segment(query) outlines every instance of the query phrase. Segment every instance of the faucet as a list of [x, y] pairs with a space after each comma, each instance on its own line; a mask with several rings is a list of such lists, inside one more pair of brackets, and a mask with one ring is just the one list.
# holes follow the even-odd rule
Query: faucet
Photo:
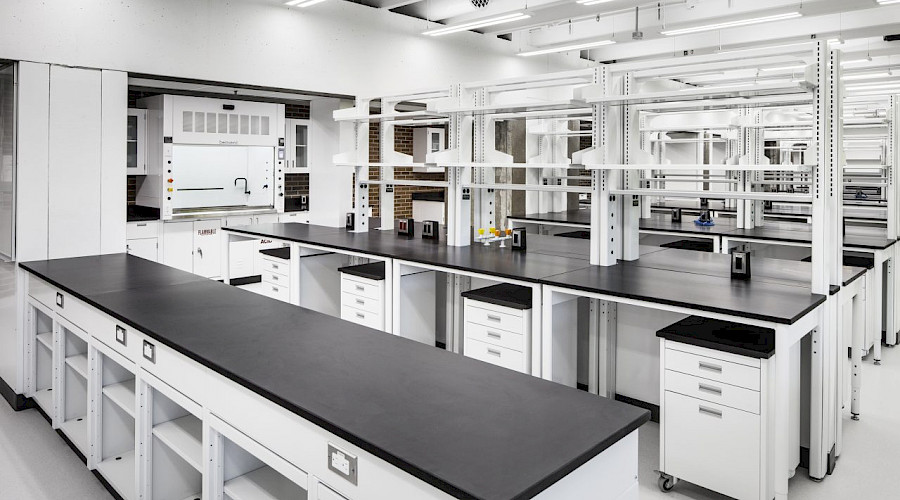
[[243, 180], [245, 185], [244, 190], [245, 188], [244, 194], [248, 195], [252, 194], [248, 188], [248, 182], [247, 178], [241, 177], [235, 178], [234, 185], [237, 186], [239, 180]]

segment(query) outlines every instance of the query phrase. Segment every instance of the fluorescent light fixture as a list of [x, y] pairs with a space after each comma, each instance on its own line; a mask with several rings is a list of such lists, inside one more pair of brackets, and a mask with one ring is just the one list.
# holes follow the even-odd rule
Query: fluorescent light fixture
[[527, 57], [567, 51], [581, 50], [614, 44], [616, 42], [612, 40], [604, 40], [602, 41], [591, 42], [562, 46], [554, 47], [525, 52], [518, 53], [517, 56]]
[[682, 35], [721, 29], [751, 25], [768, 22], [799, 18], [803, 15], [798, 12], [790, 12], [776, 15], [745, 19], [692, 27], [661, 31], [661, 35], [669, 36]]
[[900, 3], [900, 0], [877, 0], [878, 5], [888, 5]]
[[577, 3], [582, 5], [589, 6], [595, 5], [612, 2], [614, 0], [577, 0]]
[[324, 0], [291, 0], [285, 3], [285, 5], [290, 6], [295, 6], [300, 8], [304, 8], [326, 1]]
[[859, 59], [850, 60], [842, 61], [841, 63], [842, 65], [853, 64], [863, 63], [867, 62], [871, 62], [873, 61], [871, 57], [870, 56], [865, 58]]
[[761, 68], [761, 71], [790, 71], [805, 70], [806, 66], [804, 63], [800, 65], [784, 66], [777, 67]]
[[439, 36], [491, 26], [511, 22], [527, 19], [532, 16], [519, 12], [470, 22], [452, 26], [447, 26], [442, 28], [426, 31], [421, 34], [431, 36]]
[[895, 82], [875, 84], [865, 84], [849, 85], [845, 86], [845, 90], [851, 91], [856, 90], [880, 90], [900, 88], [900, 81]]
[[878, 72], [874, 73], [864, 73], [847, 75], [842, 77], [843, 80], [862, 80], [869, 79], [884, 78], [894, 76], [889, 72]]

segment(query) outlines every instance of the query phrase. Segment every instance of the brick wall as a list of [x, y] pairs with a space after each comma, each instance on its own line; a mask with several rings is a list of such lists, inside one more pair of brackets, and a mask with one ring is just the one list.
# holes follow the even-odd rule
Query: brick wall
[[137, 176], [129, 175], [127, 178], [127, 205], [135, 205], [136, 203], [137, 180]]
[[302, 174], [289, 174], [285, 176], [285, 198], [293, 198], [309, 194], [309, 174], [304, 173]]
[[[395, 219], [412, 217], [412, 193], [426, 191], [445, 191], [444, 188], [417, 186], [394, 186], [394, 212], [393, 216]], [[415, 180], [446, 181], [446, 172], [434, 173], [414, 172], [411, 167], [394, 168], [394, 179]], [[413, 154], [413, 127], [395, 127], [395, 150], [401, 153], [411, 155]], [[379, 123], [370, 124], [369, 135], [369, 152], [370, 162], [378, 162], [380, 158], [380, 136]], [[373, 216], [380, 216], [380, 186], [370, 185], [369, 190], [370, 205], [373, 209]], [[371, 167], [369, 173], [369, 179], [380, 179], [379, 168]]]

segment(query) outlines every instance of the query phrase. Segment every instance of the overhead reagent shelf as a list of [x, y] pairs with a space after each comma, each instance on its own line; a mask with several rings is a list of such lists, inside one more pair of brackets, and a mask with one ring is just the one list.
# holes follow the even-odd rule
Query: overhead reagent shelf
[[[683, 101], [704, 101], [710, 99], [723, 99], [739, 97], [746, 98], [769, 96], [780, 96], [790, 94], [806, 94], [815, 90], [816, 85], [807, 81], [784, 83], [762, 83], [750, 85], [738, 85], [709, 88], [700, 87], [635, 94], [617, 95], [605, 95], [605, 90], [603, 86], [597, 85], [586, 86], [576, 91], [585, 102], [591, 104], [626, 105], [676, 102]], [[697, 105], [705, 105], [701, 102]]]

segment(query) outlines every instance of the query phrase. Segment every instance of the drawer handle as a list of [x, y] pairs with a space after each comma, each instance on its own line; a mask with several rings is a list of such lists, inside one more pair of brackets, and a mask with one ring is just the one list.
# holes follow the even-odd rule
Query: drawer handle
[[501, 339], [501, 334], [495, 332], [489, 331], [486, 332], [487, 336], [493, 338], [497, 339]]
[[138, 227], [145, 227], [148, 225], [145, 223], [140, 223], [135, 225]]
[[487, 351], [488, 354], [498, 357], [501, 357], [501, 352], [497, 350], [488, 348]]
[[722, 373], [724, 371], [723, 370], [722, 366], [715, 365], [707, 363], [701, 362], [699, 362], [699, 369], [704, 370], [710, 371], [718, 373]]
[[271, 264], [272, 268], [275, 269], [279, 269], [279, 265], [275, 264]]
[[500, 316], [488, 315], [487, 314], [487, 319], [491, 321], [500, 322], [501, 322], [502, 318]]
[[360, 305], [364, 305], [365, 303], [365, 301], [361, 299], [355, 299], [355, 302]]
[[276, 287], [272, 287], [272, 291], [277, 292], [279, 292], [279, 289]]
[[721, 388], [719, 388], [700, 383], [698, 387], [700, 391], [705, 392], [716, 395], [721, 396], [723, 392]]
[[56, 303], [58, 307], [63, 308], [64, 308], [64, 295], [59, 292], [57, 292], [56, 297]]
[[356, 313], [356, 317], [361, 319], [365, 319], [365, 315], [362, 313]]
[[155, 345], [145, 340], [143, 343], [143, 347], [142, 352], [145, 359], [155, 364]]
[[718, 418], [722, 418], [724, 414], [720, 411], [702, 406], [699, 406], [699, 413], [711, 416]]
[[278, 277], [273, 275], [272, 278], [275, 282], [276, 281], [279, 279]]
[[364, 286], [356, 285], [355, 287], [357, 291], [364, 291], [365, 289], [365, 287]]

